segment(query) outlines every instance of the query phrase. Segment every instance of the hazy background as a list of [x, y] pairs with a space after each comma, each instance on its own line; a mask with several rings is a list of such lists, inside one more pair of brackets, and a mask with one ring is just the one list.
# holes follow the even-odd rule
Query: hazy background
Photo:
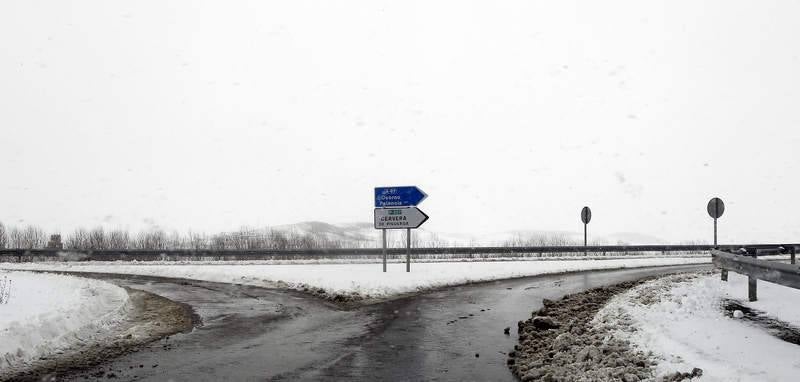
[[430, 196], [420, 207], [432, 217], [424, 228], [444, 232], [487, 233], [519, 229], [582, 230], [578, 212], [584, 204], [593, 207], [592, 233], [637, 232], [671, 240], [710, 239], [711, 221], [704, 208], [710, 196], [720, 196], [728, 205], [720, 224], [721, 241], [800, 241], [796, 196], [800, 166], [795, 150], [800, 146], [800, 3], [793, 1], [555, 1], [61, 1], [3, 0], [0, 7], [0, 221], [9, 224], [38, 224], [53, 232], [100, 225], [138, 230], [156, 225], [167, 229], [212, 231], [313, 220], [332, 222], [372, 221], [372, 187], [386, 185], [420, 185]]

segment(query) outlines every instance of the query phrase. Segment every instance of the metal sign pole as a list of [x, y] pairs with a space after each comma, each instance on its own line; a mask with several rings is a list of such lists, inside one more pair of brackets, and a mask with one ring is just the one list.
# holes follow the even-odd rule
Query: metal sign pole
[[584, 225], [584, 256], [588, 256], [588, 251], [585, 249], [588, 245], [588, 241], [587, 228], [588, 224], [591, 220], [591, 210], [588, 206], [584, 206], [581, 211], [581, 220]]
[[[714, 222], [714, 230], [713, 235], [714, 249], [718, 249], [718, 241], [717, 222], [718, 218], [722, 216], [724, 212], [725, 208], [724, 203], [720, 198], [714, 196], [709, 202], [707, 206], [707, 211], [709, 215], [713, 218]], [[721, 273], [721, 281], [728, 281], [728, 271], [722, 268]]]
[[410, 273], [410, 266], [411, 250], [410, 252], [411, 244], [411, 229], [409, 228], [407, 229], [406, 242], [406, 271]]
[[382, 229], [382, 240], [383, 268], [383, 272], [387, 272], [387, 244], [386, 229]]
[[714, 218], [714, 245], [715, 249], [718, 249], [717, 238], [717, 218]]
[[[717, 229], [717, 218], [714, 218], [714, 248], [718, 250]], [[728, 272], [726, 269], [722, 269], [721, 272], [721, 281], [728, 281]]]

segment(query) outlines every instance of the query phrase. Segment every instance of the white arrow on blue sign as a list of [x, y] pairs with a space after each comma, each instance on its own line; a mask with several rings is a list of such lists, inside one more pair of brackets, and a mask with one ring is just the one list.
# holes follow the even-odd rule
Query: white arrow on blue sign
[[422, 202], [427, 196], [422, 190], [415, 186], [400, 186], [396, 187], [375, 187], [375, 207], [378, 208], [405, 207], [410, 207], [415, 206]]

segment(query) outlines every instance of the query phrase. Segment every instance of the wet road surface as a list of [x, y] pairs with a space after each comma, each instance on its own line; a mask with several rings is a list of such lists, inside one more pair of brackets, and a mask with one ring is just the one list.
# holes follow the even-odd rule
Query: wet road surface
[[[514, 381], [506, 366], [506, 354], [516, 343], [516, 321], [527, 319], [533, 310], [539, 309], [543, 298], [556, 299], [564, 295], [606, 285], [661, 274], [710, 268], [710, 266], [673, 266], [654, 268], [587, 272], [506, 280], [451, 288], [346, 311], [332, 304], [295, 292], [221, 283], [117, 275], [104, 277], [109, 281], [128, 287], [145, 290], [192, 306], [201, 322], [192, 333], [177, 335], [151, 344], [142, 350], [119, 358], [75, 376], [73, 380], [94, 379], [101, 374], [114, 380], [179, 381], [262, 380], [296, 380], [399, 381], [416, 380]], [[505, 327], [511, 327], [510, 335], [502, 334]]]

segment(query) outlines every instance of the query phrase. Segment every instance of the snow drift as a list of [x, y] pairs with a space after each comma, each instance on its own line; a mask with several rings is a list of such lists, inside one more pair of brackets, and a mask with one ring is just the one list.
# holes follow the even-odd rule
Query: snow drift
[[124, 289], [103, 281], [51, 274], [26, 272], [13, 272], [0, 271], [0, 277], [4, 276], [11, 280], [11, 291], [8, 303], [0, 305], [0, 374], [11, 368], [23, 366], [35, 359], [45, 358], [62, 351], [75, 343], [88, 341], [101, 336], [107, 328], [125, 317], [128, 299], [128, 294]]

